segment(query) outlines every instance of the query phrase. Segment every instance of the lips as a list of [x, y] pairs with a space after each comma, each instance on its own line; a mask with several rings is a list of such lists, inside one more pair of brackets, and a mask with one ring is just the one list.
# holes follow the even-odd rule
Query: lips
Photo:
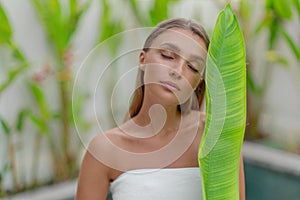
[[168, 89], [172, 91], [180, 91], [180, 89], [176, 83], [169, 81], [160, 81], [161, 84]]

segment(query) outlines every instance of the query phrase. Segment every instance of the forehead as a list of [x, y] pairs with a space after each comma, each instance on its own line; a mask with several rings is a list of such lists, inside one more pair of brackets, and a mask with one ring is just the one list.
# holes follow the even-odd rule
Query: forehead
[[152, 44], [151, 47], [154, 48], [163, 48], [161, 47], [165, 45], [163, 44], [172, 44], [180, 49], [180, 53], [189, 55], [193, 55], [197, 54], [202, 56], [207, 53], [207, 48], [205, 43], [203, 39], [199, 36], [191, 31], [189, 30], [182, 29], [178, 28], [173, 28], [165, 31], [159, 35], [154, 39]]

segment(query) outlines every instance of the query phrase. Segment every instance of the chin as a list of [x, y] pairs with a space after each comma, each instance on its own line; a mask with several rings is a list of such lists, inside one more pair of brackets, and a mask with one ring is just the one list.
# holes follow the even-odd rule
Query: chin
[[159, 104], [163, 105], [167, 105], [171, 106], [172, 105], [176, 106], [180, 103], [179, 102], [178, 98], [174, 92], [175, 91], [168, 90], [170, 89], [165, 88], [160, 85], [157, 85], [150, 88], [149, 89], [149, 94], [153, 97], [151, 98], [155, 98]]

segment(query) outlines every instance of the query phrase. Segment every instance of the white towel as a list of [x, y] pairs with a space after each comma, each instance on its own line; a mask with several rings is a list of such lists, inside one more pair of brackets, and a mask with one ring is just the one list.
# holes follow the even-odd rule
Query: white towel
[[152, 169], [141, 169], [131, 170], [126, 172], [122, 174], [116, 179], [111, 183], [110, 190], [111, 191], [113, 200], [201, 200], [202, 198], [201, 186], [200, 169], [196, 167], [192, 167], [190, 168], [174, 168]]

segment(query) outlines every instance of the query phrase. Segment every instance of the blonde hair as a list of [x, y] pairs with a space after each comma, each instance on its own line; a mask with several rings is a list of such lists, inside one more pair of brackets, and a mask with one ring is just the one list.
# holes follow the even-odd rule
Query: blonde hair
[[[150, 34], [147, 38], [143, 47], [143, 51], [147, 52], [151, 46], [155, 38], [156, 38], [165, 31], [172, 28], [178, 28], [192, 31], [193, 33], [197, 35], [203, 40], [206, 45], [206, 48], [208, 48], [210, 41], [208, 36], [205, 30], [201, 25], [194, 21], [182, 18], [175, 18], [166, 20], [158, 24], [154, 30]], [[142, 107], [144, 96], [144, 72], [140, 69], [138, 69], [136, 84], [137, 88], [136, 88], [126, 118], [125, 116], [125, 121], [137, 115]], [[192, 95], [192, 98], [183, 104], [178, 106], [178, 110], [182, 113], [184, 113], [191, 109], [194, 110], [198, 110], [201, 106], [204, 98], [205, 90], [205, 82], [203, 78], [194, 91], [195, 95]]]

